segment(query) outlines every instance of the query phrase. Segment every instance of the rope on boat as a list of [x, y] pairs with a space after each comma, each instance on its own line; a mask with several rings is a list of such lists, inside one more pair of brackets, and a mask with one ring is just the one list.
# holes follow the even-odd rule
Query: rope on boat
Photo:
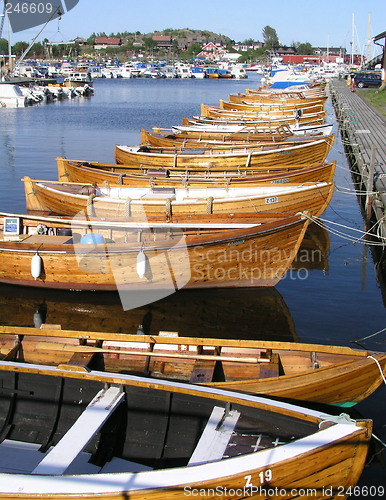
[[386, 327], [374, 333], [362, 338], [354, 340], [356, 341], [354, 342], [359, 342], [365, 340], [366, 340], [375, 336], [385, 331], [386, 331]]
[[213, 202], [214, 198], [212, 196], [207, 198], [206, 213], [207, 214], [213, 214]]
[[386, 379], [385, 374], [384, 374], [381, 366], [378, 360], [372, 356], [370, 355], [367, 357], [373, 360], [374, 360], [377, 365], [383, 380], [383, 381], [386, 386]]
[[[379, 234], [379, 229], [380, 225], [386, 218], [385, 216], [378, 220], [368, 231], [364, 231], [348, 226], [341, 224], [325, 219], [313, 216], [310, 216], [302, 212], [297, 214], [306, 217], [317, 225], [328, 230], [332, 234], [341, 238], [349, 241], [354, 244], [359, 243], [365, 244], [371, 246], [384, 246], [386, 242], [386, 237]], [[337, 229], [332, 228], [325, 225], [330, 224], [342, 228], [359, 233], [360, 233], [360, 237], [356, 238]], [[372, 241], [367, 237], [373, 237], [375, 236], [382, 241]], [[378, 226], [377, 230], [376, 235], [370, 231]]]
[[125, 200], [124, 207], [124, 211], [125, 217], [131, 217], [131, 205], [132, 199], [133, 198], [129, 197]]
[[165, 209], [167, 218], [171, 218], [172, 216], [172, 203], [170, 198], [169, 197], [166, 201], [165, 205]]
[[123, 177], [127, 176], [126, 175], [125, 173], [120, 173], [118, 177], [118, 184], [122, 185], [123, 183]]
[[93, 193], [89, 195], [87, 199], [87, 206], [86, 208], [88, 217], [89, 216], [95, 216], [94, 206], [93, 205], [93, 201], [97, 194]]
[[345, 194], [351, 194], [355, 196], [357, 195], [361, 195], [365, 196], [370, 195], [375, 195], [380, 193], [377, 191], [365, 191], [357, 190], [340, 186], [334, 185], [338, 192], [339, 191]]
[[355, 423], [355, 420], [350, 417], [351, 416], [345, 413], [340, 413], [342, 414], [332, 416], [332, 415], [326, 420], [321, 421], [319, 424], [319, 428], [322, 429], [327, 425], [333, 423], [337, 423], [337, 424], [350, 422], [348, 423]]

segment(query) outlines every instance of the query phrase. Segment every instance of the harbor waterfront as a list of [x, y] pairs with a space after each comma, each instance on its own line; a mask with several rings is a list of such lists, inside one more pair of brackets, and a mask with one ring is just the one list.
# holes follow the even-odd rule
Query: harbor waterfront
[[[335, 142], [326, 160], [337, 162], [335, 177], [336, 187], [331, 203], [322, 216], [326, 221], [324, 229], [315, 227], [299, 250], [298, 258], [290, 270], [271, 292], [253, 288], [236, 290], [181, 290], [153, 304], [126, 311], [121, 309], [118, 295], [114, 293], [32, 291], [4, 285], [0, 286], [0, 325], [32, 326], [41, 322], [60, 323], [61, 327], [134, 333], [138, 328], [154, 335], [160, 331], [178, 331], [181, 336], [196, 336], [278, 340], [290, 338], [295, 341], [340, 345], [354, 347], [359, 345], [372, 350], [386, 351], [385, 315], [386, 293], [383, 276], [378, 273], [378, 264], [373, 259], [370, 246], [358, 241], [365, 227], [338, 129], [330, 98], [326, 104], [327, 122], [334, 124]], [[0, 211], [12, 213], [26, 213], [23, 177], [57, 180], [56, 157], [113, 163], [115, 144], [139, 145], [141, 129], [151, 130], [154, 126], [167, 128], [181, 123], [182, 118], [198, 114], [202, 103], [216, 107], [220, 99], [258, 85], [259, 75], [250, 74], [248, 80], [125, 79], [103, 79], [94, 81], [95, 94], [88, 98], [61, 101], [20, 109], [1, 109], [0, 120]], [[355, 407], [358, 416], [374, 419], [374, 433], [386, 443], [386, 422], [384, 411], [386, 388], [384, 383], [373, 395]], [[363, 489], [353, 493], [352, 498], [368, 498], [371, 494], [371, 487], [386, 486], [386, 468], [381, 459], [385, 452], [375, 455], [381, 448], [373, 448], [369, 451], [374, 460], [365, 468], [358, 486]]]

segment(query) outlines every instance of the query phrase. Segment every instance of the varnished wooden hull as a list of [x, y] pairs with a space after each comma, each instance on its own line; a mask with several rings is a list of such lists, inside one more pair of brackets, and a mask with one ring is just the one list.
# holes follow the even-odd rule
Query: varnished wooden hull
[[231, 109], [227, 110], [212, 106], [201, 105], [200, 115], [204, 117], [210, 117], [230, 120], [234, 119], [239, 120], [253, 120], [258, 123], [262, 124], [264, 123], [272, 125], [276, 125], [280, 123], [308, 123], [313, 121], [324, 122], [327, 116], [327, 111], [322, 111], [304, 114], [298, 118], [295, 117], [293, 112], [283, 111], [277, 111], [269, 113], [259, 111], [247, 110], [244, 111]]
[[309, 137], [308, 135], [296, 136], [289, 131], [288, 134], [276, 132], [271, 134], [253, 133], [227, 133], [195, 132], [173, 133], [162, 133], [154, 131], [152, 132], [141, 129], [141, 145], [147, 145], [152, 147], [175, 148], [195, 148], [199, 149], [208, 148], [239, 145], [241, 146], [246, 145], [273, 144], [279, 143], [285, 146], [299, 144]]
[[[11, 436], [19, 445], [31, 443], [36, 446], [44, 439], [42, 452], [52, 444], [58, 449], [63, 442], [71, 448], [78, 448], [78, 442], [70, 443], [68, 434], [77, 424], [90, 401], [97, 391], [101, 396], [115, 387], [103, 389], [103, 384], [113, 384], [119, 388], [120, 405], [117, 410], [120, 420], [111, 415], [111, 424], [101, 431], [101, 441], [96, 443], [98, 455], [86, 451], [92, 458], [92, 464], [82, 463], [74, 468], [72, 456], [61, 459], [72, 467], [72, 473], [40, 473], [43, 454], [34, 462], [38, 464], [33, 474], [25, 463], [23, 452], [6, 463], [8, 468], [0, 473], [0, 498], [55, 499], [77, 498], [82, 499], [184, 499], [189, 494], [210, 495], [210, 491], [222, 492], [221, 496], [229, 500], [239, 496], [266, 499], [268, 489], [270, 498], [283, 498], [283, 493], [293, 496], [300, 491], [313, 491], [313, 498], [344, 498], [346, 491], [357, 483], [364, 466], [372, 429], [371, 421], [341, 421], [332, 415], [261, 398], [229, 392], [160, 381], [149, 382], [145, 379], [128, 375], [96, 372], [73, 372], [41, 365], [13, 364], [9, 362], [0, 362], [2, 386], [14, 390], [12, 375], [17, 372], [17, 390], [29, 389], [23, 398], [30, 419], [20, 422], [17, 417], [23, 417], [23, 408], [15, 404], [8, 420], [13, 423]], [[220, 457], [212, 461], [204, 455], [210, 452], [210, 443], [203, 437], [198, 441], [214, 407], [224, 412], [225, 403], [231, 404], [231, 416], [239, 414], [241, 423], [235, 426], [232, 435], [225, 440], [225, 449], [243, 450], [239, 456], [222, 457], [224, 451], [216, 454]], [[260, 429], [272, 429], [272, 440], [280, 437], [280, 445], [252, 451], [250, 446], [246, 448], [235, 440], [243, 438], [247, 443], [256, 441], [262, 433]], [[201, 461], [189, 464], [188, 460], [201, 445]], [[42, 438], [32, 432], [26, 436], [23, 432], [37, 428], [41, 431]], [[113, 464], [118, 460], [121, 468], [121, 472], [114, 472]], [[42, 421], [47, 409], [54, 412], [55, 420], [49, 415]], [[67, 428], [63, 429], [62, 419], [68, 418]], [[2, 446], [10, 446], [14, 442], [9, 439]], [[54, 462], [50, 470], [61, 469]], [[84, 428], [84, 435], [92, 434], [91, 430]], [[216, 429], [206, 432], [216, 437]], [[50, 464], [49, 452], [44, 458]], [[154, 470], [145, 465], [150, 462]], [[52, 407], [47, 405], [52, 398]], [[121, 435], [117, 441], [117, 430]]]
[[316, 101], [310, 105], [306, 103], [286, 104], [278, 104], [276, 103], [268, 104], [256, 102], [240, 102], [242, 103], [227, 101], [220, 99], [219, 109], [252, 112], [264, 114], [266, 113], [274, 116], [282, 114], [290, 114], [294, 115], [296, 110], [300, 109], [304, 115], [322, 112], [324, 111], [324, 100]]
[[274, 106], [287, 106], [291, 105], [298, 106], [300, 105], [308, 107], [308, 106], [316, 104], [323, 104], [327, 100], [327, 96], [322, 94], [318, 96], [312, 97], [295, 97], [290, 95], [288, 96], [269, 96], [261, 94], [229, 94], [228, 98], [228, 102], [241, 104], [245, 103], [248, 104], [249, 102], [263, 104], [266, 106], [272, 106], [272, 109], [275, 109]]
[[210, 132], [206, 131], [184, 132], [173, 133], [173, 131], [163, 132], [155, 126], [152, 132], [142, 129], [141, 132], [141, 144], [157, 147], [190, 147], [202, 148], [214, 147], [218, 144], [222, 145], [235, 144], [255, 143], [266, 142], [270, 143], [281, 142], [287, 137], [292, 137], [291, 133], [288, 129], [288, 134], [282, 133], [278, 130], [272, 130], [272, 133], [248, 132], [235, 132], [231, 133], [221, 132]]
[[[296, 124], [297, 120], [294, 116], [285, 118], [275, 119], [260, 119], [234, 112], [227, 113], [219, 111], [218, 113], [215, 111], [213, 116], [194, 116], [190, 118], [184, 117], [182, 119], [182, 125], [188, 125], [200, 123], [208, 123], [227, 124], [250, 125], [262, 127], [268, 129], [289, 124]], [[308, 115], [304, 118], [300, 117], [299, 122], [302, 125], [311, 125], [324, 124], [326, 115], [312, 114], [314, 115]]]
[[302, 144], [286, 146], [282, 144], [278, 145], [261, 146], [257, 148], [249, 148], [245, 152], [239, 151], [230, 152], [226, 151], [206, 150], [204, 155], [197, 152], [191, 154], [177, 150], [173, 152], [167, 150], [156, 152], [156, 150], [147, 151], [137, 147], [115, 146], [115, 159], [118, 164], [126, 164], [143, 168], [167, 168], [171, 169], [177, 167], [192, 168], [207, 170], [213, 167], [251, 167], [269, 168], [273, 165], [280, 166], [296, 165], [310, 166], [324, 162], [334, 142], [335, 136], [331, 135]]
[[23, 362], [45, 364], [73, 370], [81, 367], [72, 361], [83, 352], [84, 358], [82, 369], [89, 369], [95, 362], [106, 371], [117, 373], [133, 373], [155, 379], [161, 378], [252, 394], [328, 404], [357, 404], [371, 394], [383, 383], [382, 371], [386, 374], [386, 354], [352, 349], [347, 347], [270, 341], [163, 336], [145, 336], [105, 332], [52, 330], [46, 328], [40, 332], [34, 328], [0, 327], [0, 356], [5, 356], [9, 359], [19, 359], [17, 353], [10, 357], [10, 352], [19, 341]]
[[[88, 222], [83, 215], [84, 223], [73, 221], [72, 228], [80, 237], [87, 227], [92, 227], [95, 233], [104, 229], [113, 241], [95, 244], [73, 243], [72, 236], [22, 235], [18, 241], [0, 241], [0, 282], [35, 287], [84, 290], [143, 290], [151, 292], [155, 290], [170, 290], [164, 297], [180, 288], [205, 288], [273, 286], [285, 275], [296, 255], [308, 225], [308, 219], [295, 216], [286, 218], [282, 215], [265, 219], [270, 221], [257, 226], [259, 220], [264, 221], [262, 216], [254, 215], [249, 219], [252, 223], [250, 228], [235, 229], [236, 218], [230, 216], [231, 224], [228, 229], [204, 227], [202, 222], [193, 223], [196, 229], [183, 230], [184, 224], [188, 224], [187, 219], [174, 229], [168, 225], [156, 231], [146, 232], [150, 224], [123, 229], [123, 223], [112, 224], [108, 221]], [[40, 270], [35, 280], [31, 272], [31, 260], [37, 252], [40, 257]], [[58, 225], [45, 218], [40, 218], [35, 224], [43, 223], [54, 228]], [[145, 252], [144, 262], [138, 269], [138, 256], [141, 251]], [[216, 215], [211, 215], [209, 225], [213, 225]], [[113, 243], [119, 240], [127, 243]]]
[[238, 172], [213, 172], [206, 175], [192, 172], [188, 177], [184, 171], [179, 172], [171, 171], [165, 172], [143, 171], [132, 169], [127, 165], [105, 164], [94, 162], [85, 162], [57, 157], [58, 175], [59, 181], [64, 182], [90, 183], [100, 185], [106, 183], [127, 185], [133, 187], [169, 187], [173, 188], [209, 186], [223, 188], [229, 186], [252, 186], [268, 184], [300, 185], [309, 182], [332, 182], [334, 175], [336, 163], [332, 162], [310, 167], [295, 167], [285, 168], [256, 172], [245, 169]]
[[[315, 216], [321, 215], [327, 207], [332, 197], [334, 190], [334, 183], [314, 183], [297, 186], [282, 186], [235, 188], [237, 190], [214, 188], [199, 189], [195, 191], [191, 188], [167, 193], [160, 191], [137, 188], [114, 186], [106, 189], [100, 186], [97, 190], [91, 185], [87, 186], [52, 182], [43, 182], [35, 181], [24, 177], [27, 208], [29, 210], [47, 211], [57, 214], [69, 216], [74, 216], [80, 212], [86, 212], [95, 217], [123, 217], [128, 215], [139, 216], [145, 214], [149, 216], [163, 216], [183, 214], [215, 214], [248, 213], [255, 212], [259, 213], [280, 212], [293, 214], [304, 211], [308, 211]], [[83, 194], [85, 187], [90, 187], [88, 194]]]

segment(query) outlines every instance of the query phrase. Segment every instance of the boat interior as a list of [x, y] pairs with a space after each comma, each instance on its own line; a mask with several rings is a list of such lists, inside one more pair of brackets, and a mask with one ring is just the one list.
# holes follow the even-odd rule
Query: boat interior
[[205, 342], [194, 342], [194, 339], [179, 337], [176, 332], [163, 332], [158, 336], [145, 337], [137, 340], [135, 335], [121, 334], [113, 336], [105, 334], [85, 339], [79, 334], [59, 330], [54, 334], [50, 331], [32, 329], [25, 329], [26, 335], [0, 334], [0, 360], [24, 363], [52, 365], [67, 371], [87, 371], [94, 370], [141, 376], [151, 378], [199, 384], [215, 384], [272, 378], [284, 375], [294, 375], [330, 367], [340, 363], [345, 364], [357, 360], [357, 355], [291, 349], [292, 343], [275, 347], [240, 347], [227, 341], [217, 342], [213, 339], [209, 339]]
[[[274, 419], [270, 411], [235, 405], [187, 394], [122, 385], [109, 385], [99, 381], [81, 380], [73, 378], [7, 371], [0, 370], [0, 472], [31, 474], [93, 474], [111, 472], [135, 472], [181, 466], [191, 466], [250, 453], [287, 443], [317, 430], [316, 424], [276, 413]], [[44, 373], [44, 365], [34, 365], [41, 368]]]

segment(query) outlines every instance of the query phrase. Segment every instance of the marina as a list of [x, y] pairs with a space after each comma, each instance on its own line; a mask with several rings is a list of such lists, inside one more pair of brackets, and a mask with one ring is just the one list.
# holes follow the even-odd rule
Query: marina
[[[280, 340], [284, 337], [297, 341], [378, 351], [386, 351], [384, 331], [385, 305], [382, 268], [370, 253], [370, 244], [364, 236], [365, 226], [345, 152], [345, 140], [340, 138], [339, 121], [335, 119], [333, 101], [329, 98], [325, 104], [328, 123], [332, 123], [335, 140], [328, 153], [326, 162], [335, 162], [335, 191], [321, 218], [317, 219], [321, 232], [298, 243], [298, 258], [290, 264], [272, 291], [257, 288], [190, 290], [183, 289], [143, 305], [122, 310], [116, 292], [111, 295], [95, 292], [62, 291], [53, 293], [41, 288], [35, 294], [15, 285], [2, 284], [0, 288], [0, 325], [33, 327], [35, 321], [47, 326], [60, 324], [62, 329], [132, 333], [146, 330], [145, 334], [156, 335], [161, 331], [174, 331], [183, 337], [242, 338], [249, 340]], [[1, 184], [0, 211], [8, 213], [25, 214], [27, 209], [22, 178], [26, 176], [37, 179], [58, 180], [56, 157], [75, 158], [109, 164], [114, 164], [114, 149], [117, 144], [140, 144], [140, 129], [151, 130], [153, 126], [168, 128], [181, 123], [183, 117], [198, 115], [202, 103], [213, 106], [228, 95], [245, 91], [246, 82], [242, 80], [179, 79], [101, 79], [94, 82], [95, 94], [90, 100], [67, 100], [25, 109], [2, 109], [0, 159], [3, 166], [0, 173]], [[386, 394], [386, 385], [381, 383], [380, 387], [369, 397], [355, 406], [355, 418], [372, 419], [374, 433], [385, 443], [386, 437], [382, 404]], [[385, 467], [378, 455], [382, 453], [380, 443], [375, 440], [370, 451], [371, 463], [364, 468], [358, 484], [366, 486], [385, 486]], [[249, 75], [247, 87], [258, 86], [260, 75]]]

